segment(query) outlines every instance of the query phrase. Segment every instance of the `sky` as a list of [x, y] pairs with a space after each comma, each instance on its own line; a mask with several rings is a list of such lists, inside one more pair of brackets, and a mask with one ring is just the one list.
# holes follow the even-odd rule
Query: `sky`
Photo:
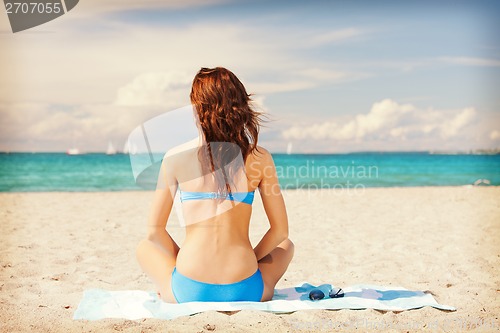
[[500, 4], [493, 1], [292, 1], [180, 0], [168, 1], [146, 0], [84, 0], [68, 13], [43, 25], [13, 34], [6, 13], [0, 15], [0, 151], [24, 151], [29, 152], [62, 151], [75, 147], [88, 152], [105, 151], [110, 141], [120, 150], [133, 129], [156, 116], [189, 104], [190, 85], [195, 74], [202, 67], [224, 66], [236, 74], [253, 96], [256, 108], [267, 116], [259, 138], [259, 144], [273, 152], [285, 152], [289, 146], [294, 153], [338, 153], [359, 151], [463, 151], [500, 148], [500, 24], [496, 20], [500, 14]]

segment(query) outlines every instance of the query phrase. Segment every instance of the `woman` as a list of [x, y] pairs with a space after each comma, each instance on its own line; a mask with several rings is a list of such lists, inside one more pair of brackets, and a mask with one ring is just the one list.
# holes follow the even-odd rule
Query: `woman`
[[[294, 245], [288, 238], [288, 221], [284, 202], [278, 182], [276, 171], [271, 154], [263, 148], [257, 145], [260, 119], [258, 113], [251, 109], [250, 98], [242, 84], [234, 74], [225, 68], [218, 67], [212, 69], [202, 68], [194, 78], [190, 96], [200, 132], [200, 141], [191, 149], [187, 146], [169, 151], [163, 160], [157, 189], [148, 223], [148, 236], [137, 246], [137, 258], [142, 268], [157, 286], [161, 299], [172, 304], [192, 301], [267, 301], [272, 298], [275, 286], [286, 270], [293, 256]], [[259, 190], [270, 227], [256, 247], [252, 248], [249, 238], [249, 226], [255, 189]], [[181, 249], [165, 229], [176, 192], [180, 194], [186, 229], [186, 237]]]

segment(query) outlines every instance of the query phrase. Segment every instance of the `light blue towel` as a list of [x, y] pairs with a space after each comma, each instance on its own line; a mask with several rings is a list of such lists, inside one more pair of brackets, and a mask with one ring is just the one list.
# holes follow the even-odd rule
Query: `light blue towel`
[[[136, 290], [110, 291], [99, 289], [91, 289], [84, 291], [83, 298], [74, 314], [73, 319], [97, 320], [107, 318], [121, 318], [133, 320], [143, 318], [172, 319], [181, 316], [189, 315], [209, 310], [226, 311], [234, 311], [248, 309], [265, 311], [277, 313], [288, 313], [300, 310], [311, 309], [363, 309], [370, 308], [379, 310], [398, 311], [413, 309], [429, 306], [444, 310], [455, 311], [455, 307], [438, 304], [431, 294], [420, 291], [412, 291], [398, 287], [387, 287], [371, 285], [359, 285], [343, 288], [345, 296], [341, 298], [328, 298], [328, 291], [333, 287], [329, 284], [315, 286], [304, 282], [300, 286], [282, 289], [276, 289], [272, 300], [267, 302], [194, 302], [179, 304], [172, 304], [160, 301], [155, 292], [149, 292]], [[321, 289], [326, 295], [325, 299], [314, 301], [308, 300], [309, 292], [314, 289]]]

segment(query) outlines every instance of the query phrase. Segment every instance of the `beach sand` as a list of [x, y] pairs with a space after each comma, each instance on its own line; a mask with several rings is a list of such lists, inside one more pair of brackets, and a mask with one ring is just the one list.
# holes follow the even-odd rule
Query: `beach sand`
[[[73, 321], [72, 317], [85, 289], [100, 288], [111, 290], [137, 289], [151, 291], [154, 286], [140, 269], [135, 257], [135, 246], [145, 235], [145, 225], [153, 192], [55, 193], [0, 193], [0, 212], [2, 231], [0, 235], [0, 332], [209, 332], [207, 323], [218, 332], [286, 332], [349, 331], [452, 332], [467, 330], [482, 332], [500, 330], [500, 187], [417, 187], [412, 188], [381, 188], [352, 191], [317, 190], [313, 191], [284, 191], [289, 216], [290, 236], [296, 246], [294, 259], [277, 288], [289, 287], [305, 281], [315, 284], [328, 283], [342, 287], [360, 283], [399, 286], [412, 290], [431, 290], [438, 302], [456, 307], [457, 312], [447, 312], [428, 307], [404, 312], [386, 312], [371, 310], [311, 310], [279, 315], [256, 311], [242, 311], [230, 314], [212, 311], [172, 320], [147, 319], [134, 321], [115, 319], [95, 321]], [[256, 244], [268, 227], [260, 199], [256, 197], [251, 225], [251, 241]], [[177, 242], [182, 243], [183, 231], [174, 213], [167, 228]]]

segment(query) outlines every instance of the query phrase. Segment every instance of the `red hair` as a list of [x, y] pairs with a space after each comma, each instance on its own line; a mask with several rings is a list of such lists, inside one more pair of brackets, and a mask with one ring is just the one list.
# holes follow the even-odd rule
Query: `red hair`
[[[238, 78], [230, 71], [222, 67], [210, 68], [201, 68], [194, 78], [190, 96], [191, 102], [195, 108], [201, 129], [205, 137], [208, 156], [200, 150], [201, 161], [207, 161], [209, 155], [211, 171], [222, 170], [224, 174], [224, 179], [217, 179], [219, 192], [225, 193], [226, 189], [230, 192], [229, 182], [236, 169], [227, 176], [224, 171], [224, 166], [229, 165], [223, 161], [233, 161], [241, 151], [244, 162], [250, 153], [257, 149], [258, 135], [261, 121], [259, 113], [253, 110], [250, 104], [251, 99], [244, 86]], [[227, 145], [217, 143], [231, 143], [234, 145]]]

